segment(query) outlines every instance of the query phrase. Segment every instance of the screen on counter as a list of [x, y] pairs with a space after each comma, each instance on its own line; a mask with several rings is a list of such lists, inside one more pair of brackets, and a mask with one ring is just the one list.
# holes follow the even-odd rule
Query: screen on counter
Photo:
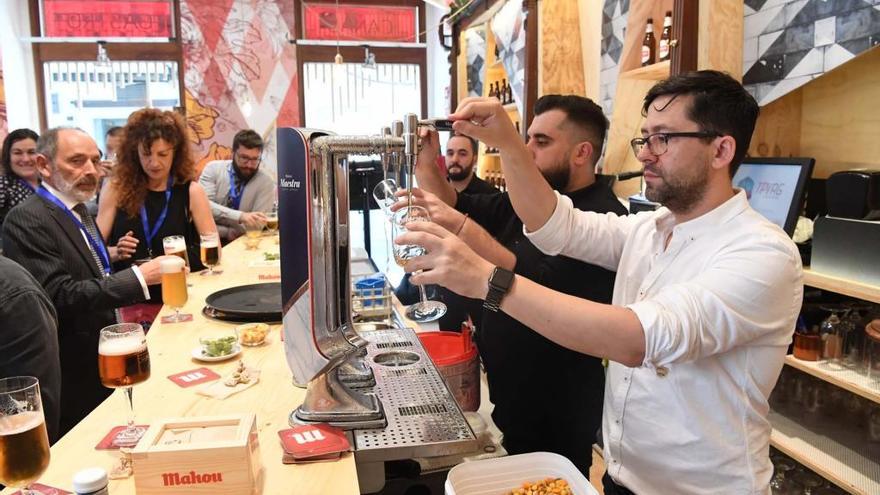
[[814, 160], [810, 158], [746, 158], [738, 169], [733, 179], [733, 186], [745, 190], [751, 207], [782, 228], [791, 236], [794, 232], [798, 217], [803, 208], [806, 183], [811, 174]]

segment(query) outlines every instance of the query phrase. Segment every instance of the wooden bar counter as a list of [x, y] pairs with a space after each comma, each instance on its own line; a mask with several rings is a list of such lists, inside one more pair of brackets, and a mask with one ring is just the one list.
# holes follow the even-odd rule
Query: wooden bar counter
[[[246, 250], [242, 238], [223, 248], [221, 266], [223, 273], [215, 276], [189, 275], [189, 300], [183, 312], [193, 314], [193, 322], [162, 324], [158, 317], [147, 338], [151, 361], [151, 378], [135, 387], [133, 395], [137, 424], [147, 424], [158, 418], [202, 416], [252, 412], [256, 414], [264, 476], [263, 493], [267, 495], [287, 493], [320, 494], [358, 494], [359, 490], [353, 454], [347, 452], [340, 461], [286, 466], [281, 462], [282, 452], [277, 432], [288, 427], [288, 415], [304, 400], [305, 390], [293, 386], [280, 337], [280, 325], [273, 325], [268, 337], [269, 342], [259, 347], [244, 347], [240, 357], [217, 363], [203, 363], [191, 358], [191, 351], [198, 345], [200, 337], [215, 336], [236, 325], [206, 318], [201, 313], [206, 296], [224, 288], [279, 280], [280, 270], [278, 263], [264, 262], [264, 252], [278, 253], [277, 237], [263, 237], [257, 250]], [[70, 491], [73, 474], [84, 467], [99, 466], [109, 471], [120, 455], [117, 451], [95, 450], [95, 446], [113, 425], [124, 425], [128, 417], [128, 406], [121, 389], [117, 391], [52, 447], [49, 469], [37, 481]], [[254, 386], [222, 400], [197, 395], [193, 388], [180, 388], [168, 379], [168, 375], [205, 366], [224, 377], [236, 367], [240, 359], [261, 370], [260, 382]], [[135, 493], [134, 477], [110, 481], [110, 492], [115, 495]], [[165, 306], [159, 316], [173, 314], [173, 310]], [[7, 488], [4, 495], [15, 491]]]

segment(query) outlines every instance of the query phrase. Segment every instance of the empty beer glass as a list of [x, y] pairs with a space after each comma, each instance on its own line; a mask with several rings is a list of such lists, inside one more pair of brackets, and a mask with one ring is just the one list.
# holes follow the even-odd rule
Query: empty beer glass
[[200, 255], [202, 263], [209, 268], [207, 272], [202, 271], [202, 275], [215, 275], [219, 273], [214, 271], [213, 267], [220, 263], [221, 251], [221, 247], [218, 232], [213, 232], [200, 235]]
[[[405, 315], [410, 319], [417, 322], [428, 322], [436, 320], [446, 314], [447, 308], [445, 304], [439, 301], [428, 300], [424, 286], [419, 284], [420, 301], [408, 307]], [[393, 237], [395, 238], [407, 232], [406, 225], [412, 222], [430, 222], [430, 217], [426, 209], [418, 206], [409, 206], [401, 209], [394, 213], [392, 220]], [[425, 249], [417, 245], [400, 245], [394, 244], [394, 258], [398, 265], [404, 267], [410, 259], [425, 254]]]
[[27, 488], [40, 477], [48, 466], [50, 457], [49, 443], [42, 405], [38, 381], [36, 377], [22, 376], [0, 379], [0, 484], [16, 488], [21, 488], [22, 494], [40, 495]]
[[380, 208], [387, 217], [392, 217], [391, 207], [397, 200], [396, 193], [400, 190], [396, 182], [392, 179], [385, 179], [376, 185], [373, 190], [373, 196]]
[[161, 261], [160, 267], [162, 275], [162, 294], [163, 302], [175, 309], [175, 315], [169, 319], [172, 322], [178, 322], [182, 321], [180, 310], [186, 303], [188, 298], [186, 279], [186, 270], [183, 261], [177, 258], [166, 258]]
[[99, 366], [99, 375], [103, 386], [110, 388], [120, 388], [124, 390], [129, 406], [130, 413], [126, 428], [118, 433], [113, 441], [114, 446], [127, 447], [136, 445], [146, 428], [135, 427], [132, 391], [132, 386], [148, 379], [150, 375], [150, 359], [144, 332], [140, 324], [132, 323], [123, 323], [107, 326], [101, 330], [98, 347]]
[[189, 265], [186, 241], [183, 235], [176, 235], [174, 236], [168, 236], [163, 238], [163, 242], [164, 254], [176, 256], [180, 257], [188, 268]]

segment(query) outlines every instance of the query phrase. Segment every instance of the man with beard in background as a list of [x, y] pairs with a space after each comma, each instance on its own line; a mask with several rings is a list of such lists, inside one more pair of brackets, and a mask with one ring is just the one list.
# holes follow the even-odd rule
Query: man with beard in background
[[447, 172], [447, 178], [457, 192], [468, 194], [491, 194], [501, 192], [489, 183], [476, 176], [475, 169], [478, 158], [478, 145], [477, 141], [469, 137], [461, 135], [452, 135], [447, 142], [445, 161]]
[[36, 163], [42, 177], [42, 184], [32, 196], [9, 212], [3, 227], [5, 255], [25, 268], [42, 286], [57, 310], [61, 371], [61, 412], [59, 437], [72, 428], [113, 391], [102, 386], [98, 371], [98, 342], [101, 328], [118, 322], [114, 309], [147, 300], [149, 296], [147, 285], [161, 282], [160, 262], [167, 256], [159, 257], [141, 265], [112, 273], [108, 250], [84, 204], [95, 195], [98, 184], [101, 154], [94, 140], [82, 130], [73, 128], [54, 128], [44, 133], [38, 141]]
[[[494, 421], [504, 435], [503, 444], [509, 454], [543, 451], [555, 452], [569, 458], [587, 478], [592, 459], [591, 448], [601, 421], [604, 386], [604, 371], [600, 359], [569, 350], [547, 339], [494, 307], [484, 305], [482, 324], [476, 335], [476, 342], [486, 370]], [[416, 173], [419, 187], [412, 192], [415, 203], [428, 209], [433, 221], [459, 237], [475, 251], [498, 266], [564, 293], [602, 303], [611, 302], [615, 272], [563, 256], [548, 256], [539, 251], [524, 235], [522, 221], [517, 217], [508, 194], [478, 195], [458, 193], [432, 165], [440, 146], [435, 133], [425, 130]], [[608, 123], [600, 107], [587, 98], [574, 95], [545, 95], [536, 101], [534, 118], [528, 130], [528, 148], [546, 180], [553, 188], [571, 199], [578, 209], [625, 216], [626, 210], [614, 195], [607, 182], [596, 176], [594, 168], [600, 156]], [[535, 406], [523, 399], [522, 390], [541, 390], [542, 396], [551, 398], [551, 406]], [[405, 206], [402, 200], [394, 208]]]

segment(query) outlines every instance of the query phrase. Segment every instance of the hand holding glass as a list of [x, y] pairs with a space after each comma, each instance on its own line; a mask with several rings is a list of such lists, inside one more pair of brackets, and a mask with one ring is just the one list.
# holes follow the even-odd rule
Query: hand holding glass
[[[428, 301], [424, 285], [419, 285], [420, 302], [407, 307], [406, 316], [416, 322], [428, 322], [436, 320], [446, 314], [447, 308], [444, 303], [437, 301]], [[430, 217], [426, 209], [418, 206], [409, 206], [401, 209], [394, 213], [392, 219], [393, 239], [407, 232], [406, 225], [411, 222], [430, 222]], [[394, 244], [394, 258], [398, 265], [404, 268], [409, 259], [425, 254], [425, 249], [417, 245], [400, 245]]]
[[32, 491], [27, 488], [39, 478], [48, 467], [50, 456], [49, 443], [43, 411], [38, 381], [35, 377], [24, 376], [0, 379], [0, 484], [21, 489], [22, 495], [40, 495]]
[[188, 298], [186, 279], [186, 271], [184, 263], [180, 260], [176, 258], [166, 258], [161, 261], [160, 268], [162, 275], [162, 294], [163, 302], [175, 309], [175, 315], [169, 320], [172, 322], [182, 322], [180, 310], [186, 303]]
[[129, 404], [130, 414], [126, 429], [118, 433], [112, 444], [122, 447], [135, 446], [146, 429], [134, 426], [134, 414], [132, 394], [132, 386], [148, 379], [150, 375], [150, 359], [144, 332], [140, 324], [132, 323], [123, 323], [105, 327], [101, 330], [98, 349], [99, 361], [99, 374], [103, 386], [110, 388], [122, 388], [125, 392]]
[[221, 247], [218, 232], [212, 232], [200, 235], [200, 250], [201, 260], [204, 265], [208, 267], [208, 272], [202, 272], [202, 275], [215, 275], [220, 273], [219, 271], [215, 272], [213, 267], [220, 263], [221, 251]]

